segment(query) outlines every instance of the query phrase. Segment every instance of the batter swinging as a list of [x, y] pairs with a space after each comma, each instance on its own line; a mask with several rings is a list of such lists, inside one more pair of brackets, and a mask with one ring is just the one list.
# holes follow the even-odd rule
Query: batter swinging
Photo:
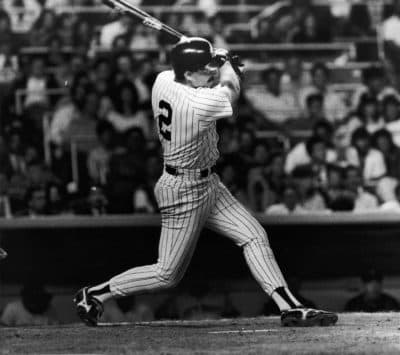
[[281, 310], [281, 325], [334, 325], [338, 318], [336, 314], [324, 311], [304, 308], [290, 292], [274, 257], [265, 231], [255, 218], [235, 199], [212, 170], [218, 158], [216, 121], [233, 116], [240, 92], [240, 82], [237, 65], [232, 65], [226, 51], [213, 49], [211, 44], [205, 39], [195, 37], [182, 39], [170, 52], [173, 70], [160, 73], [155, 81], [152, 92], [152, 106], [155, 118], [158, 122], [159, 134], [164, 154], [164, 171], [155, 188], [155, 195], [161, 212], [162, 226], [159, 247], [159, 257], [156, 264], [133, 268], [100, 285], [80, 289], [74, 299], [80, 318], [88, 325], [96, 325], [103, 309], [103, 302], [114, 297], [120, 297], [144, 291], [151, 291], [173, 287], [180, 281], [190, 261], [202, 228], [206, 227], [231, 239], [242, 248], [247, 263], [253, 275], [266, 293], [271, 296]]

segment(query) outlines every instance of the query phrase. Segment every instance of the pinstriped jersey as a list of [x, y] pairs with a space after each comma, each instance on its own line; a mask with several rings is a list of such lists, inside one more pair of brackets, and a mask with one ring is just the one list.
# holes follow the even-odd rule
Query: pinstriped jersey
[[152, 106], [154, 117], [157, 121], [158, 133], [163, 148], [164, 164], [178, 168], [197, 169], [205, 169], [214, 165], [219, 156], [217, 147], [218, 139], [216, 128], [216, 120], [229, 117], [233, 114], [231, 104], [227, 96], [221, 91], [219, 86], [212, 88], [193, 88], [175, 81], [174, 71], [164, 71], [158, 75], [152, 90]]

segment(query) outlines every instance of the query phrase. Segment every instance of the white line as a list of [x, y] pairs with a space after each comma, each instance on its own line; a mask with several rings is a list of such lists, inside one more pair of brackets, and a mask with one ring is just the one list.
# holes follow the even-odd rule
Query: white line
[[236, 330], [218, 331], [212, 331], [207, 333], [212, 334], [234, 334], [251, 333], [262, 333], [275, 332], [279, 330], [277, 329], [261, 329], [247, 330], [244, 329], [240, 330]]

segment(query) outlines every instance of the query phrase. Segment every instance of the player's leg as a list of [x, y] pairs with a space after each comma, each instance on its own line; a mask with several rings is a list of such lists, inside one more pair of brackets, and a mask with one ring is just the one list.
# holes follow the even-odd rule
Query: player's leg
[[241, 246], [247, 263], [253, 275], [265, 292], [270, 295], [282, 312], [282, 324], [287, 325], [328, 325], [336, 322], [337, 318], [335, 314], [328, 312], [302, 309], [302, 305], [293, 295], [289, 290], [269, 244], [268, 238], [264, 229], [256, 219], [235, 199], [224, 185], [220, 183], [216, 202], [205, 226], [215, 231], [234, 240], [237, 245]]
[[[162, 219], [162, 226], [159, 245], [159, 257], [157, 263], [133, 268], [113, 278], [107, 282], [99, 285], [81, 290], [79, 299], [75, 302], [79, 304], [80, 300], [94, 299], [94, 306], [100, 309], [95, 313], [101, 313], [101, 304], [111, 298], [125, 296], [138, 293], [163, 289], [175, 286], [181, 279], [189, 263], [197, 242], [200, 232], [215, 201], [215, 193], [209, 191], [203, 185], [200, 191], [188, 186], [188, 189], [177, 188], [169, 186], [159, 186], [156, 190], [156, 196], [160, 207]], [[98, 314], [93, 317], [89, 309], [81, 308], [81, 317], [89, 326], [97, 323]]]

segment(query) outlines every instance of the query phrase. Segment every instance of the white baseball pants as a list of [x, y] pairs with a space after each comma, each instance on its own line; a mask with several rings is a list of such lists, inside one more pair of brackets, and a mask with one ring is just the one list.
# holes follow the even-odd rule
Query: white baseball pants
[[189, 175], [172, 176], [165, 172], [160, 178], [155, 188], [155, 193], [160, 209], [162, 220], [162, 226], [159, 247], [159, 256], [156, 264], [136, 267], [114, 277], [110, 281], [110, 290], [114, 296], [126, 296], [130, 294], [168, 288], [174, 286], [181, 280], [190, 261], [202, 228], [206, 227], [223, 235], [233, 240], [238, 246], [242, 247], [246, 261], [253, 275], [266, 293], [270, 295], [278, 287], [287, 286], [270, 246], [265, 230], [253, 216], [237, 201], [220, 181], [218, 175], [212, 174], [206, 178], [199, 179]]

